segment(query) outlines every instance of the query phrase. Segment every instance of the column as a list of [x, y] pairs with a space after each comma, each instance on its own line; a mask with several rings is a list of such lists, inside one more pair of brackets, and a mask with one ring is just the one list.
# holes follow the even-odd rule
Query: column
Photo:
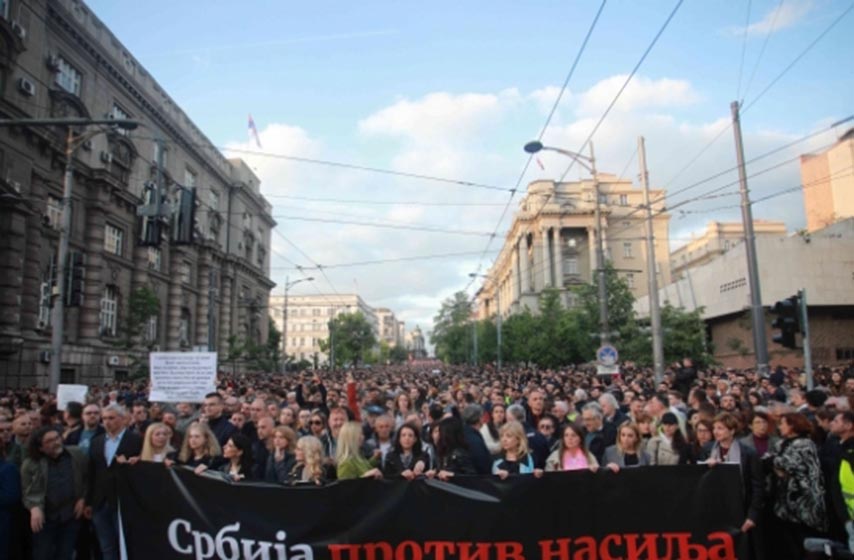
[[540, 268], [542, 271], [542, 285], [543, 289], [547, 287], [551, 286], [551, 272], [552, 268], [549, 245], [549, 228], [543, 227], [541, 231], [542, 245], [542, 265]]
[[231, 334], [232, 278], [229, 267], [223, 262], [220, 278], [221, 289], [220, 294], [220, 302], [219, 341], [219, 350], [221, 355], [227, 354], [229, 345], [228, 340]]
[[563, 248], [560, 231], [560, 227], [554, 229], [552, 248], [552, 262], [554, 274], [554, 286], [562, 289], [564, 285], [563, 278], [563, 269], [562, 248]]
[[195, 315], [195, 345], [208, 347], [208, 339], [209, 327], [208, 314], [209, 306], [213, 304], [210, 300], [210, 266], [211, 258], [210, 251], [199, 246], [198, 250], [197, 285], [199, 290], [196, 302], [197, 303]]
[[511, 270], [513, 285], [513, 302], [519, 302], [521, 295], [521, 286], [520, 263], [518, 244], [518, 239], [512, 255], [512, 266]]
[[530, 293], [531, 289], [529, 266], [527, 234], [523, 234], [520, 238], [518, 244], [518, 250], [520, 262], [520, 279], [521, 292], [523, 295]]
[[[103, 201], [90, 199], [86, 201], [85, 209], [86, 215], [86, 226], [84, 238], [86, 247], [85, 258], [84, 296], [79, 319], [80, 339], [100, 340], [100, 321], [101, 299], [107, 282], [102, 275], [103, 263], [103, 257], [106, 220]], [[73, 207], [75, 212], [82, 210], [82, 203]], [[133, 236], [128, 236], [125, 240], [128, 246]], [[101, 189], [98, 185], [91, 189]]]
[[595, 271], [597, 266], [596, 251], [595, 226], [588, 226], [587, 231], [590, 256], [589, 260], [590, 264], [588, 281], [593, 282], [595, 279]]
[[182, 290], [181, 283], [186, 273], [183, 259], [184, 255], [183, 251], [176, 246], [170, 246], [169, 267], [168, 273], [170, 278], [168, 290], [167, 303], [166, 340], [167, 351], [181, 351], [180, 328], [182, 301]]
[[[42, 212], [33, 212], [27, 217], [26, 230], [26, 241], [22, 274], [23, 278], [21, 305], [21, 325], [23, 330], [32, 332], [37, 328], [38, 314], [41, 296], [42, 270], [41, 266], [42, 234]], [[46, 198], [40, 183], [34, 180], [32, 184], [31, 193], [33, 197], [45, 200]]]
[[21, 295], [23, 284], [23, 276], [22, 271], [24, 264], [25, 236], [27, 229], [24, 208], [10, 205], [0, 212], [0, 336], [20, 337], [21, 307]]

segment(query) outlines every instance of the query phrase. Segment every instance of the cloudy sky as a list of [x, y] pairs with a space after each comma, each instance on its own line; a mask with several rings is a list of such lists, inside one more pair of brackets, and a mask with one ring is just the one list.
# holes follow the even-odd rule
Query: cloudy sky
[[[568, 161], [546, 154], [522, 175], [528, 159], [521, 146], [539, 135], [600, 5], [600, 0], [453, 2], [394, 2], [147, 1], [138, 3], [90, 0], [90, 6], [217, 146], [227, 147], [248, 161], [260, 176], [279, 225], [273, 237], [272, 277], [277, 283], [311, 274], [318, 279], [295, 286], [293, 293], [359, 292], [371, 305], [391, 307], [411, 327], [428, 328], [441, 300], [468, 285], [470, 271], [486, 271], [499, 248], [525, 186], [533, 179], [561, 177]], [[732, 172], [677, 193], [735, 165], [729, 102], [744, 99], [743, 128], [747, 159], [795, 143], [748, 166], [748, 174], [763, 172], [749, 182], [755, 200], [799, 186], [798, 155], [828, 145], [846, 129], [829, 125], [854, 113], [854, 49], [851, 0], [765, 0], [718, 2], [685, 0], [593, 138], [599, 169], [637, 181], [636, 136], [645, 135], [651, 185], [669, 190], [668, 206], [700, 198], [672, 209], [671, 246], [676, 247], [712, 220], [740, 220]], [[576, 152], [583, 144], [676, 5], [677, 0], [608, 1], [542, 140]], [[804, 226], [802, 195], [795, 193], [757, 202], [754, 217], [783, 220], [791, 230]], [[400, 172], [399, 175], [286, 159], [276, 154]], [[247, 133], [248, 113], [254, 115], [264, 155]], [[325, 274], [295, 271], [294, 266], [323, 265]], [[504, 220], [498, 221], [515, 185], [521, 185]], [[849, 13], [803, 54], [847, 9]], [[582, 169], [575, 166], [566, 177], [577, 180]], [[723, 198], [701, 198], [716, 188]]]

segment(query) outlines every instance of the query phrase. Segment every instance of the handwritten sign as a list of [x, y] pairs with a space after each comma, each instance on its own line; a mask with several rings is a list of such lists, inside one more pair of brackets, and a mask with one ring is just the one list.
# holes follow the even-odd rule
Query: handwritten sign
[[151, 382], [149, 400], [153, 402], [203, 402], [205, 395], [216, 390], [217, 354], [213, 352], [159, 352], [150, 354], [150, 378]]
[[57, 391], [57, 410], [64, 411], [69, 402], [77, 402], [85, 405], [88, 391], [88, 385], [68, 384], [59, 384]]

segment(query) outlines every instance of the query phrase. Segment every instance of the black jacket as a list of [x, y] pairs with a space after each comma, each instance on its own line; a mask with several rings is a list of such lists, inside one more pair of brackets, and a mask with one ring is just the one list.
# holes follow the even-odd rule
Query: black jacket
[[457, 475], [472, 475], [477, 474], [472, 458], [468, 451], [464, 449], [455, 449], [446, 457], [440, 458], [438, 462], [438, 470], [444, 470], [449, 471]]
[[[67, 435], [63, 442], [67, 446], [79, 446], [81, 436], [84, 430], [82, 423], [79, 427]], [[92, 439], [106, 432], [103, 426], [99, 425], [96, 429], [95, 434]]]
[[294, 454], [285, 452], [285, 455], [282, 461], [276, 461], [273, 453], [268, 453], [268, 457], [265, 466], [263, 480], [267, 482], [285, 484], [289, 483], [290, 474], [296, 463], [296, 458]]
[[400, 477], [401, 473], [408, 469], [412, 469], [418, 461], [423, 461], [426, 470], [429, 468], [430, 462], [429, 456], [425, 452], [413, 457], [409, 467], [404, 466], [401, 456], [394, 449], [390, 449], [386, 456], [382, 470], [384, 478], [395, 478]]
[[468, 448], [469, 453], [477, 474], [489, 474], [491, 467], [491, 456], [481, 434], [470, 425], [464, 425], [464, 435]]
[[223, 415], [218, 418], [207, 422], [209, 427], [216, 437], [221, 447], [225, 445], [228, 440], [238, 429]]
[[[106, 501], [115, 508], [117, 498], [116, 483], [116, 471], [120, 466], [115, 459], [109, 467], [107, 466], [105, 452], [106, 433], [94, 437], [91, 442], [89, 450], [90, 457], [88, 490], [86, 504], [98, 510]], [[142, 439], [138, 434], [126, 429], [118, 446], [115, 457], [122, 455], [128, 458], [140, 456], [143, 443]]]

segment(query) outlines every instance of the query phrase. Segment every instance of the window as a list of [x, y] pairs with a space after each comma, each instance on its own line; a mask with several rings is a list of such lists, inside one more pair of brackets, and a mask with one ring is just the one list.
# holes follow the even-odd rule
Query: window
[[40, 284], [40, 293], [38, 317], [38, 328], [44, 328], [50, 325], [51, 307], [51, 297], [52, 279], [47, 279]]
[[[158, 160], [161, 156], [161, 144], [156, 141], [153, 144], [153, 156], [152, 163], [157, 164]], [[168, 163], [168, 150], [164, 147], [162, 150], [162, 166], [163, 168], [167, 167]]]
[[4, 19], [8, 19], [9, 15], [9, 0], [0, 0], [0, 17], [3, 17]]
[[263, 267], [266, 259], [266, 250], [259, 243], [258, 249], [256, 255], [257, 260], [257, 264], [259, 267]]
[[192, 262], [184, 260], [183, 263], [181, 281], [186, 284], [192, 284], [193, 277], [192, 270]]
[[80, 96], [81, 76], [80, 72], [60, 55], [57, 59], [57, 69], [55, 77], [55, 84], [66, 91], [77, 96]]
[[854, 359], [854, 347], [850, 348], [836, 348], [836, 359], [839, 361], [846, 361]]
[[162, 254], [160, 249], [155, 247], [148, 247], [148, 265], [149, 269], [157, 271], [161, 271], [162, 261]]
[[212, 188], [209, 191], [209, 202], [211, 209], [215, 210], [219, 210], [220, 197], [219, 193], [216, 189]]
[[146, 324], [145, 331], [145, 337], [147, 341], [151, 344], [156, 343], [158, 339], [158, 315], [152, 315], [148, 320]]
[[576, 257], [572, 257], [565, 260], [565, 266], [564, 273], [570, 275], [575, 275], [579, 274], [578, 269], [578, 260]]
[[185, 167], [184, 182], [183, 186], [187, 188], [194, 188], [196, 185], [197, 177], [195, 173], [191, 170]]
[[46, 215], [45, 215], [48, 226], [54, 229], [59, 230], [61, 226], [62, 202], [60, 198], [48, 195], [46, 210]]
[[623, 194], [619, 195], [619, 202], [621, 206], [627, 206], [628, 204], [628, 195], [626, 194]]
[[110, 285], [105, 288], [101, 301], [100, 318], [100, 332], [102, 336], [116, 336], [117, 314], [117, 290], [114, 286]]
[[71, 368], [62, 368], [60, 372], [60, 384], [73, 384], [77, 383], [76, 369]]
[[624, 242], [623, 245], [623, 253], [625, 258], [633, 258], [632, 249], [632, 243], [630, 242]]
[[[120, 107], [118, 104], [114, 103], [112, 109], [108, 115], [108, 118], [112, 119], [121, 120], [126, 120], [131, 118], [130, 114]], [[127, 130], [122, 128], [117, 129], [118, 134], [126, 135], [130, 132]]]
[[105, 230], [105, 236], [104, 247], [107, 252], [118, 256], [122, 256], [123, 250], [123, 231], [117, 227], [106, 223]]
[[606, 194], [604, 193], [600, 193], [599, 196], [599, 203], [602, 204], [606, 204], [608, 203], [608, 199]]
[[629, 289], [634, 289], [635, 287], [634, 274], [632, 273], [627, 273], [626, 276], [626, 282]]
[[220, 221], [216, 217], [212, 217], [209, 224], [209, 232], [210, 240], [214, 242], [218, 246], [220, 246]]
[[179, 325], [179, 334], [178, 332], [179, 342], [181, 347], [186, 347], [190, 346], [190, 329], [191, 317], [190, 310], [185, 307], [181, 309], [181, 315]]

